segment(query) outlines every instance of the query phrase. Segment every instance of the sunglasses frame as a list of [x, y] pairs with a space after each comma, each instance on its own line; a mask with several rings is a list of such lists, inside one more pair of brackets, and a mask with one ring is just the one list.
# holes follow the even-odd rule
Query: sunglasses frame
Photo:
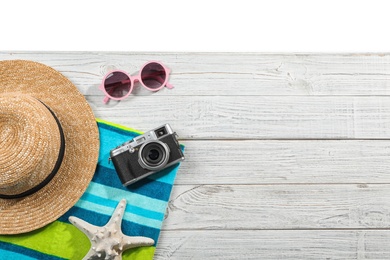
[[[170, 69], [165, 66], [160, 62], [156, 61], [149, 61], [143, 65], [136, 75], [131, 76], [126, 72], [122, 70], [114, 70], [110, 71], [104, 76], [102, 81], [99, 87], [100, 90], [104, 92], [105, 96], [103, 102], [106, 103], [111, 99], [116, 100], [122, 100], [126, 98], [132, 93], [134, 86], [136, 82], [139, 82], [142, 86], [150, 91], [155, 92], [160, 90], [165, 87], [169, 88], [167, 89], [172, 89], [173, 87], [168, 81], [169, 75], [171, 71]], [[115, 72], [119, 72], [125, 74], [130, 80], [130, 88], [128, 93], [122, 97], [114, 97], [107, 93], [106, 89], [105, 88], [105, 82], [108, 76]], [[159, 88], [151, 88], [146, 86], [142, 80], [141, 75], [142, 72], [147, 65], [151, 64], [154, 63], [158, 64], [164, 69], [166, 76], [164, 81]]]

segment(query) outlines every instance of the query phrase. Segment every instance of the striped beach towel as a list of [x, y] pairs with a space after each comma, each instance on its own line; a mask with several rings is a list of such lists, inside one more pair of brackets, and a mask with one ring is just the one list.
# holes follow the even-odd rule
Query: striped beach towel
[[154, 239], [156, 245], [148, 247], [141, 247], [127, 250], [122, 254], [122, 259], [153, 259], [153, 257], [172, 188], [179, 165], [172, 166], [161, 172], [148, 177], [136, 183], [129, 188], [122, 185], [112, 164], [108, 162], [110, 150], [142, 133], [140, 132], [101, 120], [97, 120], [100, 134], [100, 155], [95, 175], [83, 196], [71, 209], [56, 221], [38, 230], [24, 234], [14, 235], [0, 235], [0, 259], [16, 259], [20, 260], [43, 259], [82, 259], [90, 248], [90, 243], [87, 237], [69, 222], [69, 216], [75, 216], [97, 226], [104, 226], [108, 221], [115, 208], [121, 199], [127, 199], [127, 204], [122, 226], [123, 233], [130, 236], [144, 236]]

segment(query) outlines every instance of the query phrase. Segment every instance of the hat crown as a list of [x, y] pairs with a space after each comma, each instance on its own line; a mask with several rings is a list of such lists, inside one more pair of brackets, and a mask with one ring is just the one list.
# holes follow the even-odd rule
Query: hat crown
[[0, 194], [5, 195], [15, 195], [24, 193], [39, 185], [48, 177], [55, 167], [61, 146], [61, 136], [58, 124], [54, 116], [47, 106], [35, 98], [29, 95], [15, 92], [17, 93], [8, 93], [0, 95]]
[[[55, 69], [37, 62], [24, 60], [5, 60], [0, 62], [0, 93], [1, 101], [0, 110], [1, 114], [0, 119], [0, 177], [0, 234], [14, 234], [23, 233], [37, 229], [56, 220], [74, 205], [80, 198], [87, 188], [94, 174], [99, 154], [99, 133], [95, 117], [91, 108], [83, 95], [71, 81]], [[13, 124], [4, 112], [6, 109], [15, 115], [13, 120], [22, 126], [12, 128]], [[22, 108], [15, 108], [17, 98], [22, 98]], [[23, 141], [13, 143], [21, 138], [16, 138], [17, 134], [24, 137]], [[14, 169], [25, 169], [21, 170], [8, 171], [10, 167]], [[19, 93], [29, 95], [28, 99]], [[5, 168], [4, 163], [8, 163], [7, 172]], [[48, 177], [41, 183], [44, 176]], [[6, 95], [14, 93], [12, 97]], [[14, 148], [13, 153], [9, 147]], [[12, 175], [6, 174], [12, 171]], [[29, 105], [23, 104], [33, 102]]]

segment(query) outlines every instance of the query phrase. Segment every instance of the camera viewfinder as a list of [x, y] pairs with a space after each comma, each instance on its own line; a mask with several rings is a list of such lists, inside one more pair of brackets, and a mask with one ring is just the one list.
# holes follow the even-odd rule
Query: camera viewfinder
[[156, 135], [158, 138], [167, 134], [166, 128], [164, 127], [161, 128], [155, 131]]

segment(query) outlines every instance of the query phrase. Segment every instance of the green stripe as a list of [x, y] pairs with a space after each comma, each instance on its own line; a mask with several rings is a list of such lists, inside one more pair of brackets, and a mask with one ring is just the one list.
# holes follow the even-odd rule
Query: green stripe
[[[57, 221], [35, 231], [23, 234], [7, 236], [1, 235], [0, 240], [4, 242], [7, 242], [51, 255], [68, 259], [82, 259], [83, 255], [87, 253], [90, 247], [90, 243], [87, 237], [73, 225]], [[54, 241], [54, 244], [49, 242]]]
[[143, 133], [144, 132], [131, 128], [118, 124], [117, 124], [107, 121], [97, 118], [96, 117], [96, 121], [99, 123], [105, 124], [116, 128], [120, 128], [119, 129], [131, 132], [135, 132], [134, 133], [142, 135]]
[[[15, 245], [21, 246], [47, 254], [67, 259], [82, 259], [90, 249], [90, 241], [84, 234], [71, 224], [64, 223], [59, 221], [55, 221], [45, 227], [32, 232], [16, 235], [0, 235], [0, 241], [11, 243]], [[139, 259], [152, 259], [155, 251], [155, 247], [139, 247], [141, 248], [128, 249], [123, 255], [123, 259], [135, 259], [135, 255]], [[54, 240], [54, 244], [50, 242]]]
[[156, 248], [151, 246], [152, 247], [142, 247], [130, 249], [126, 250], [122, 255], [122, 259], [125, 260], [135, 260], [133, 259], [148, 260], [148, 259], [152, 260], [154, 255], [155, 251]]

